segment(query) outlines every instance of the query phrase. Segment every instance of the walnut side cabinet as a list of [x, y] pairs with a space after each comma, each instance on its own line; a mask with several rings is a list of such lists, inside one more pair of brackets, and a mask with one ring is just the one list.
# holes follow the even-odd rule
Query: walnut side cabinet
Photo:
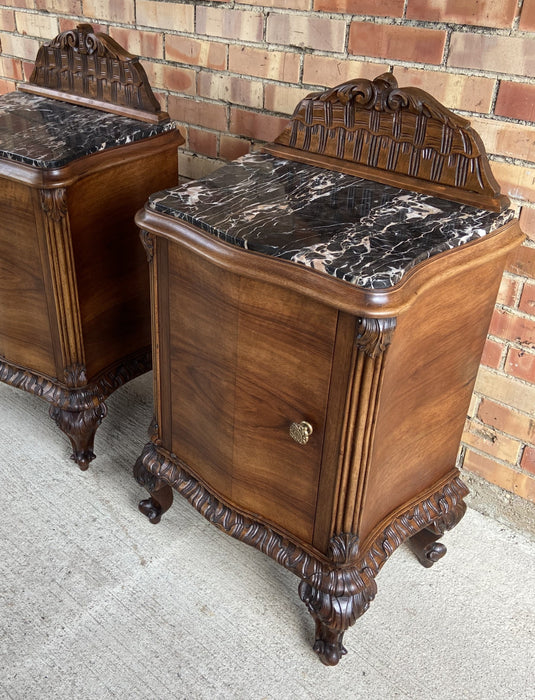
[[72, 441], [73, 458], [83, 470], [93, 457], [93, 434], [107, 412], [104, 400], [117, 386], [151, 368], [149, 286], [145, 259], [133, 217], [151, 191], [178, 182], [177, 147], [183, 140], [166, 114], [160, 110], [137, 58], [127, 53], [106, 35], [93, 33], [90, 25], [81, 25], [75, 30], [63, 33], [40, 49], [31, 80], [18, 91], [0, 98], [1, 137], [0, 190], [0, 380], [40, 396], [50, 403], [50, 415]]
[[[375, 577], [390, 554], [405, 540], [410, 540], [421, 563], [429, 567], [447, 551], [438, 538], [462, 518], [466, 491], [454, 463], [506, 257], [523, 238], [490, 172], [482, 144], [466, 122], [417, 89], [400, 89], [389, 74], [372, 81], [356, 80], [300, 102], [288, 129], [260, 155], [247, 157], [190, 186], [155, 194], [137, 217], [151, 262], [156, 411], [150, 439], [134, 469], [138, 480], [151, 494], [139, 507], [155, 523], [170, 505], [174, 488], [218, 528], [267, 554], [300, 577], [299, 593], [316, 622], [315, 650], [325, 664], [335, 665], [344, 653], [343, 632], [367, 609], [376, 592]], [[352, 246], [352, 237], [358, 239], [344, 267], [358, 273], [375, 241], [394, 241], [383, 253], [389, 256], [404, 240], [408, 252], [389, 267], [390, 272], [410, 263], [399, 280], [374, 286], [353, 284], [328, 269], [334, 259]], [[451, 239], [440, 239], [447, 223], [439, 217], [440, 201], [413, 192], [439, 196], [450, 207]], [[476, 235], [473, 216], [494, 224]], [[337, 222], [351, 231], [349, 238], [337, 238]], [[360, 219], [366, 235], [361, 241], [352, 225]], [[354, 220], [340, 221], [343, 211], [355, 210]], [[411, 237], [420, 239], [418, 252], [411, 251]], [[259, 192], [255, 207], [247, 205], [254, 192]], [[390, 221], [377, 224], [385, 210]], [[465, 225], [470, 239], [460, 236]]]

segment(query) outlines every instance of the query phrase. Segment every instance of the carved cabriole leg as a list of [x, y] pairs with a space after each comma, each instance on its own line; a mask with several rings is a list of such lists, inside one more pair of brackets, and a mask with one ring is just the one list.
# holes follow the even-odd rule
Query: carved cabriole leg
[[[421, 564], [425, 567], [429, 568], [446, 554], [447, 550], [446, 546], [442, 543], [438, 541], [446, 531], [451, 529], [457, 525], [465, 514], [466, 508], [465, 502], [461, 500], [448, 507], [448, 502], [444, 500], [439, 503], [443, 508], [443, 512], [440, 517], [433, 521], [430, 525], [411, 537], [409, 541], [409, 545]], [[465, 486], [466, 491], [465, 496], [468, 492]]]
[[155, 524], [159, 523], [162, 515], [171, 507], [173, 500], [173, 495], [171, 486], [161, 479], [153, 475], [149, 468], [156, 460], [160, 464], [160, 459], [153, 444], [149, 442], [145, 447], [141, 455], [136, 462], [134, 468], [134, 475], [139, 484], [148, 490], [151, 498], [142, 500], [138, 504], [139, 511], [147, 517], [151, 523]]
[[63, 409], [56, 406], [51, 406], [49, 412], [50, 416], [64, 433], [69, 437], [73, 450], [71, 457], [84, 472], [88, 468], [89, 464], [95, 457], [93, 450], [95, 433], [107, 413], [107, 407], [103, 401], [96, 406], [80, 411], [72, 411]]
[[79, 465], [82, 470], [87, 469], [89, 462], [94, 458], [93, 447], [95, 431], [107, 413], [105, 398], [128, 381], [150, 370], [151, 366], [151, 349], [144, 350], [122, 360], [106, 370], [90, 384], [82, 385], [86, 380], [84, 365], [74, 365], [65, 369], [65, 376], [70, 386], [75, 388], [68, 388], [56, 381], [12, 364], [0, 357], [0, 381], [38, 396], [50, 404], [49, 415], [70, 439], [73, 449], [72, 457]]
[[315, 642], [313, 648], [323, 663], [330, 666], [336, 665], [347, 652], [343, 644], [343, 633], [368, 609], [370, 602], [374, 599], [377, 589], [374, 577], [367, 568], [361, 571], [357, 566], [359, 556], [357, 536], [349, 533], [344, 533], [331, 539], [329, 546], [329, 556], [335, 568], [315, 576], [312, 581], [302, 580], [299, 586], [299, 595], [315, 621]]
[[299, 594], [316, 622], [316, 637], [314, 648], [325, 665], [335, 665], [344, 653], [343, 636], [346, 629], [367, 610], [376, 593], [375, 578], [388, 558], [401, 544], [426, 527], [451, 527], [465, 509], [461, 499], [469, 492], [458, 477], [459, 471], [454, 469], [432, 493], [415, 506], [396, 516], [362, 551], [356, 536], [350, 533], [343, 533], [330, 539], [328, 558], [308, 551], [288, 537], [277, 532], [267, 525], [245, 514], [239, 512], [222, 502], [188, 472], [187, 466], [180, 459], [166, 451], [153, 436], [154, 441], [147, 444], [135, 466], [135, 475], [140, 484], [149, 488], [151, 499], [140, 509], [151, 518], [156, 523], [171, 504], [172, 495], [171, 488], [175, 489], [209, 521], [224, 532], [266, 554], [300, 578]]

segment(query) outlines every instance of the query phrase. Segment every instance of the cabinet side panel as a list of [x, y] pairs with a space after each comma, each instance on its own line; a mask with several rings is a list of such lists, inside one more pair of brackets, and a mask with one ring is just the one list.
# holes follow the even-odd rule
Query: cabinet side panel
[[34, 202], [30, 187], [0, 177], [0, 356], [13, 363], [41, 374], [55, 377], [55, 365], [39, 240], [34, 211]]
[[362, 541], [391, 512], [423, 494], [455, 467], [456, 457], [470, 400], [479, 366], [480, 359], [503, 270], [504, 258], [497, 258], [490, 262], [478, 264], [435, 285], [419, 296], [409, 311], [398, 318], [392, 342], [386, 353], [384, 379], [376, 428], [372, 460], [366, 479], [363, 505], [360, 520], [359, 534]]
[[164, 445], [185, 462], [189, 469], [209, 487], [228, 501], [231, 495], [231, 479], [233, 460], [233, 428], [236, 376], [236, 354], [238, 323], [238, 292], [239, 278], [214, 266], [179, 246], [169, 243], [169, 357], [172, 405], [172, 445]]
[[149, 194], [177, 183], [177, 166], [176, 143], [166, 153], [148, 157], [145, 152], [136, 160], [121, 163], [121, 155], [126, 149], [117, 149], [117, 165], [95, 173], [90, 173], [90, 158], [88, 162], [89, 174], [72, 185], [68, 193], [69, 208], [79, 301], [88, 377], [93, 377], [108, 366], [131, 354], [150, 346], [149, 271], [145, 253], [140, 242], [133, 216], [144, 204]]
[[[241, 289], [235, 433], [235, 454], [232, 492], [233, 500], [248, 511], [301, 539], [305, 543], [312, 544], [328, 396], [337, 320], [337, 311], [294, 292], [268, 284], [242, 279]], [[306, 444], [300, 444], [290, 437], [290, 425], [307, 421], [314, 429]]]

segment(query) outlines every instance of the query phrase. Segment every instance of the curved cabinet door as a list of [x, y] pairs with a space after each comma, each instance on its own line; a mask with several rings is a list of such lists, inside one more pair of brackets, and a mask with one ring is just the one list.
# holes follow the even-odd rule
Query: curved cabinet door
[[220, 269], [190, 252], [169, 243], [169, 373], [172, 401], [171, 444], [164, 445], [178, 456], [196, 476], [229, 504], [285, 531], [308, 543], [312, 542], [330, 379], [338, 312], [305, 296], [268, 283], [256, 281]]

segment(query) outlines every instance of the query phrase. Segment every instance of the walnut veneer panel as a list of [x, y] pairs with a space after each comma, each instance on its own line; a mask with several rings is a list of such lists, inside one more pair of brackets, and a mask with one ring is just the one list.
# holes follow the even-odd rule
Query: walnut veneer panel
[[[179, 454], [197, 476], [225, 499], [307, 541], [312, 542], [329, 382], [323, 381], [330, 373], [338, 312], [328, 307], [317, 305], [306, 297], [220, 270], [187, 251], [171, 245], [169, 255], [170, 389], [174, 399], [170, 407], [172, 415], [172, 435], [170, 441], [164, 439], [170, 450]], [[305, 450], [290, 438], [288, 429], [292, 421], [308, 420], [317, 428]], [[269, 311], [265, 308], [265, 299], [272, 299]]]
[[42, 265], [42, 244], [35, 220], [33, 190], [25, 185], [0, 177], [0, 298], [2, 308], [0, 314], [0, 356], [21, 366], [31, 367], [48, 376], [55, 376], [55, 365], [48, 307]]

